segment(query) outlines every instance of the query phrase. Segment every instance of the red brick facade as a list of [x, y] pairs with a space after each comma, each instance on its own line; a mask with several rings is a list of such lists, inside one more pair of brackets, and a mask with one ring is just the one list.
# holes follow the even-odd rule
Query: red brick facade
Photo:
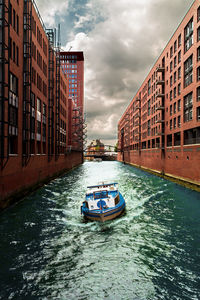
[[134, 164], [157, 172], [188, 181], [200, 185], [200, 173], [199, 169], [200, 161], [200, 5], [199, 1], [195, 1], [153, 67], [135, 96], [121, 118], [118, 124], [118, 137], [119, 149], [118, 160]]
[[[1, 21], [2, 27], [0, 27], [1, 35], [0, 45], [2, 49], [0, 60], [0, 173], [0, 208], [5, 208], [9, 203], [8, 199], [14, 195], [51, 178], [64, 171], [72, 168], [82, 162], [82, 153], [79, 151], [71, 151], [69, 144], [69, 134], [72, 130], [71, 116], [69, 112], [71, 104], [68, 105], [69, 90], [68, 89], [68, 81], [60, 65], [60, 54], [59, 49], [54, 47], [55, 43], [56, 45], [54, 31], [45, 28], [34, 1], [7, 0], [0, 4], [1, 10]], [[80, 104], [83, 112], [83, 97]]]
[[84, 56], [82, 51], [76, 51], [64, 52], [60, 52], [61, 62], [62, 69], [68, 82], [69, 95], [70, 103], [69, 115], [71, 119], [71, 131], [69, 131], [69, 135], [71, 138], [69, 139], [71, 148], [74, 149], [79, 150], [83, 149], [84, 145], [83, 146], [84, 140], [84, 114], [83, 110], [84, 96]]

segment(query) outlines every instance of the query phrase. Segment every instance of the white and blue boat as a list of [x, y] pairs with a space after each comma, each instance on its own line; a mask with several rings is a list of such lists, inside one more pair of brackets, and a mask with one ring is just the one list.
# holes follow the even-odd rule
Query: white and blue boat
[[81, 209], [81, 215], [82, 213], [86, 219], [92, 220], [104, 222], [104, 221], [111, 220], [119, 216], [124, 211], [125, 207], [125, 201], [122, 195], [118, 190], [118, 183], [103, 183], [101, 184], [92, 186], [88, 186], [87, 189], [85, 200], [82, 204]]

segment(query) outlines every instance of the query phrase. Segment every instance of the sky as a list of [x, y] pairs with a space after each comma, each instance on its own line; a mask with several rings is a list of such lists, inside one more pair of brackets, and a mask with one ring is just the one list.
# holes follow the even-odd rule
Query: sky
[[120, 118], [131, 101], [147, 75], [192, 4], [194, 0], [35, 0], [43, 20], [47, 28], [56, 28], [60, 22], [61, 30], [61, 46], [63, 50], [68, 51], [71, 47], [71, 51], [83, 51], [85, 62], [85, 108], [87, 127], [87, 137], [88, 143], [95, 139], [99, 139], [105, 144], [115, 145], [117, 141], [117, 125]]

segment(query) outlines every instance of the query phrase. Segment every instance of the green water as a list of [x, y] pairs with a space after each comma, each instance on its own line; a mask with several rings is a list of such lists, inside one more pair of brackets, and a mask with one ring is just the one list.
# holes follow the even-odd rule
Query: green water
[[[97, 299], [153, 300], [163, 299], [170, 300], [200, 299], [200, 194], [129, 166], [116, 162], [88, 162], [62, 177], [58, 178], [28, 197], [22, 202], [4, 212], [0, 217], [0, 299], [34, 299], [93, 300]], [[80, 206], [85, 194], [87, 185], [95, 184], [101, 181], [118, 181], [120, 190], [126, 200], [126, 213], [120, 218], [103, 223], [91, 222], [85, 222], [80, 214]]]

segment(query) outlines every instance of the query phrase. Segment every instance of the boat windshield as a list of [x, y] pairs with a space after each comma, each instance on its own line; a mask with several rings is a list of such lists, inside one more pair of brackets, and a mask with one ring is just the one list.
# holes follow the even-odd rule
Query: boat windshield
[[98, 192], [94, 192], [94, 199], [97, 199], [108, 198], [108, 192], [106, 191], [96, 191]]

